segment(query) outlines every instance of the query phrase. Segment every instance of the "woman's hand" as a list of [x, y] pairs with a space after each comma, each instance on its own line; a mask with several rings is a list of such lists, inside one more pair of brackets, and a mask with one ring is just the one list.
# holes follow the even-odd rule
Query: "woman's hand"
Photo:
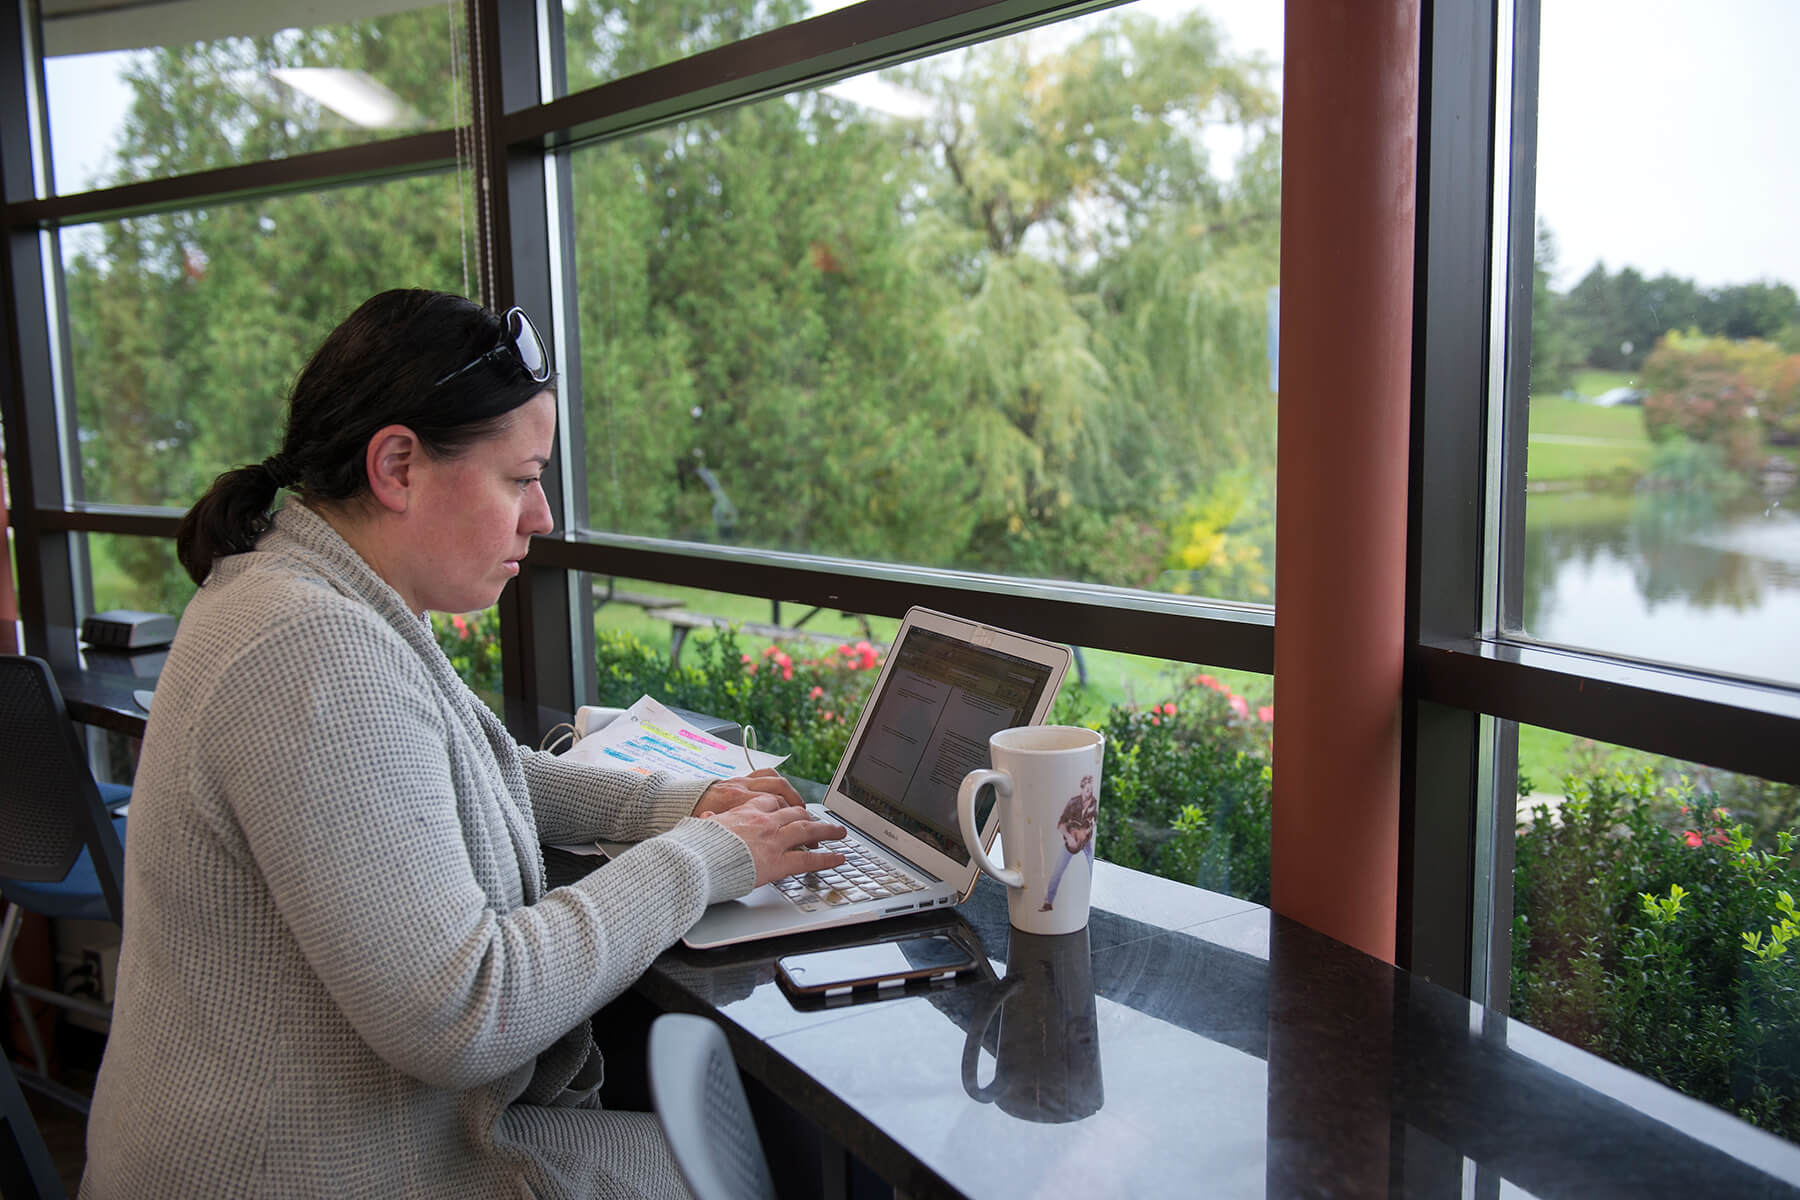
[[744, 807], [770, 812], [789, 806], [803, 807], [803, 801], [791, 784], [772, 768], [762, 768], [746, 776], [717, 781], [703, 792], [692, 813], [696, 817], [704, 817]]
[[747, 843], [753, 855], [757, 886], [803, 872], [827, 869], [844, 864], [843, 854], [809, 849], [821, 840], [843, 838], [847, 832], [844, 826], [814, 819], [804, 806], [782, 805], [769, 810], [757, 807], [753, 801], [723, 812], [700, 814], [725, 826]]

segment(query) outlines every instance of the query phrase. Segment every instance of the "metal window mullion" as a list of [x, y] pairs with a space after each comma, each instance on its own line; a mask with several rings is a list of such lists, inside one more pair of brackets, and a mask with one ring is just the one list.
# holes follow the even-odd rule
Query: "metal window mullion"
[[[6, 322], [0, 345], [0, 419], [5, 420], [10, 522], [14, 530], [18, 604], [26, 649], [59, 664], [73, 660], [76, 650], [74, 631], [77, 600], [73, 586], [72, 536], [46, 529], [43, 512], [60, 506], [64, 490], [60, 458], [43, 241], [35, 227], [9, 224], [0, 233], [0, 309]], [[0, 195], [11, 205], [31, 200], [36, 190], [36, 147], [41, 144], [35, 124], [42, 112], [38, 63], [33, 53], [35, 8], [21, 4], [0, 23]]]
[[[1483, 618], [1485, 530], [1488, 522], [1486, 399], [1494, 136], [1495, 13], [1490, 0], [1440, 0], [1426, 6], [1423, 28], [1412, 461], [1409, 548], [1409, 641], [1473, 634]], [[1476, 893], [1481, 874], [1475, 856], [1486, 813], [1478, 792], [1484, 749], [1476, 713], [1429, 702], [1409, 654], [1404, 712], [1401, 872], [1396, 946], [1400, 964], [1468, 995], [1483, 989], [1475, 974], [1477, 913], [1488, 903]]]

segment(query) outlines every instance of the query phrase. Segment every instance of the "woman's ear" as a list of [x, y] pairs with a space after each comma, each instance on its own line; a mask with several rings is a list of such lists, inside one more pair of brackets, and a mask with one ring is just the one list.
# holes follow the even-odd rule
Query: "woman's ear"
[[371, 438], [365, 450], [365, 465], [372, 495], [380, 506], [396, 513], [407, 511], [414, 479], [414, 468], [422, 451], [416, 435], [404, 425], [391, 425], [378, 430]]

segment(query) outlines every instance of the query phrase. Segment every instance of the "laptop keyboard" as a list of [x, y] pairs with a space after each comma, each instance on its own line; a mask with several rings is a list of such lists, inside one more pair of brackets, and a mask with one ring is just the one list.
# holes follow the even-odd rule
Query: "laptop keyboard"
[[792, 876], [776, 881], [775, 886], [802, 910], [812, 911], [826, 905], [838, 905], [870, 899], [879, 899], [920, 890], [927, 884], [886, 860], [869, 852], [856, 840], [821, 841], [819, 849], [843, 854], [847, 861], [839, 867]]

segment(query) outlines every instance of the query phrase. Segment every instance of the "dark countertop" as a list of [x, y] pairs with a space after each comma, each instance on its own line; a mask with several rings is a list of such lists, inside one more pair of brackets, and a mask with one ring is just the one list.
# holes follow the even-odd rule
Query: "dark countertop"
[[[1087, 932], [1054, 939], [1010, 931], [1003, 889], [985, 878], [970, 901], [946, 917], [932, 915], [712, 951], [669, 950], [637, 987], [655, 1007], [715, 1015], [725, 1026], [741, 1065], [896, 1187], [912, 1195], [1019, 1196], [1479, 1196], [1527, 1193], [1535, 1197], [1800, 1196], [1800, 1148], [1251, 904], [1103, 863], [1096, 874], [1094, 914]], [[774, 981], [773, 958], [798, 950], [947, 927], [980, 941], [992, 971], [872, 1001], [797, 1009]]]

